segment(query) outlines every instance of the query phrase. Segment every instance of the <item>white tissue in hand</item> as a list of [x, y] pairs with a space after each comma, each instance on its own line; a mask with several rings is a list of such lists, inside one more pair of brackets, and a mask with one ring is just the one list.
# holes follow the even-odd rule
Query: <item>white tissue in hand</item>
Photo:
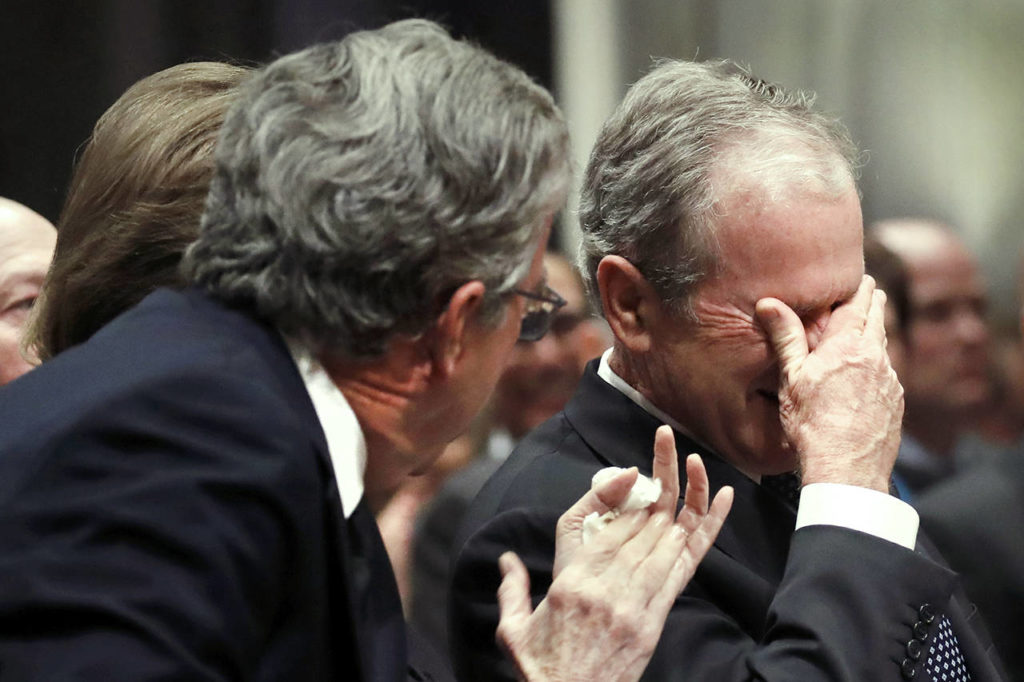
[[[652, 479], [639, 473], [624, 503], [603, 514], [592, 512], [583, 520], [582, 539], [584, 544], [590, 541], [595, 535], [623, 512], [644, 509], [656, 502], [660, 496], [662, 488], [660, 480]], [[616, 467], [607, 467], [596, 472], [592, 479], [591, 489], [593, 490], [622, 471], [623, 469]]]

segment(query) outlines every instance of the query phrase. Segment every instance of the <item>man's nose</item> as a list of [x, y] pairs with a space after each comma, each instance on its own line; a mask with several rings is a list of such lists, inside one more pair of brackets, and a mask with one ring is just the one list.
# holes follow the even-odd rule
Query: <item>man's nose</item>
[[958, 310], [954, 321], [956, 337], [962, 342], [967, 344], [978, 345], [986, 343], [989, 335], [988, 326], [986, 321], [982, 314], [970, 306], [960, 306]]

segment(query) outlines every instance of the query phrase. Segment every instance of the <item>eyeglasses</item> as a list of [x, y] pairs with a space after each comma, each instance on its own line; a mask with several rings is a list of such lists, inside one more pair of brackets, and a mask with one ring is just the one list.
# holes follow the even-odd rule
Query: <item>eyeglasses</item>
[[518, 340], [523, 341], [537, 341], [545, 335], [551, 326], [554, 315], [559, 309], [566, 305], [566, 301], [546, 284], [542, 284], [539, 291], [533, 292], [518, 289], [514, 289], [512, 293], [524, 297], [527, 301], [521, 324]]

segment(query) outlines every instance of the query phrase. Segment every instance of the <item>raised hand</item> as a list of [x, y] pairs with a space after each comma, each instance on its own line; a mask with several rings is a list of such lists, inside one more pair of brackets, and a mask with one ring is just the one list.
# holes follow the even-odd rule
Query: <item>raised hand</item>
[[688, 481], [684, 507], [672, 521], [678, 494], [678, 464], [671, 429], [662, 426], [656, 435], [654, 473], [663, 483], [662, 496], [646, 510], [628, 512], [613, 520], [590, 544], [582, 545], [582, 520], [591, 512], [603, 513], [622, 504], [637, 476], [636, 468], [625, 470], [585, 495], [561, 517], [557, 529], [554, 580], [547, 595], [534, 611], [530, 604], [528, 571], [515, 554], [508, 552], [499, 559], [503, 577], [498, 596], [501, 615], [496, 636], [527, 680], [638, 680], [653, 653], [673, 601], [691, 579], [699, 563], [713, 543], [732, 504], [732, 488], [722, 488], [708, 508], [709, 486], [701, 458], [692, 454], [686, 461]]
[[875, 289], [873, 278], [865, 276], [854, 297], [833, 312], [816, 347], [810, 351], [802, 322], [790, 308], [777, 299], [767, 298], [757, 302], [756, 311], [759, 321], [766, 330], [780, 366], [780, 416], [784, 431], [799, 458], [803, 483], [826, 482], [851, 484], [887, 492], [892, 469], [898, 450], [903, 409], [903, 391], [889, 361], [885, 346], [884, 317], [885, 293]]

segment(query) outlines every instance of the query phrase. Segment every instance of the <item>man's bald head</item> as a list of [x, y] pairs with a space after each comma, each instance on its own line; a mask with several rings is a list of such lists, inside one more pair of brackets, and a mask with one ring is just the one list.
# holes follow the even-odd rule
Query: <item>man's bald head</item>
[[21, 355], [19, 345], [29, 312], [39, 293], [53, 254], [56, 238], [56, 231], [50, 222], [34, 211], [14, 201], [0, 197], [0, 385], [6, 384], [32, 368], [32, 364]]
[[[985, 315], [987, 299], [986, 288], [975, 258], [950, 226], [930, 219], [905, 218], [884, 221], [871, 226], [870, 233], [900, 258], [907, 268], [910, 310], [907, 338], [906, 372], [900, 378], [906, 392], [906, 426], [913, 434], [937, 432], [936, 425], [956, 425], [972, 418], [989, 396], [990, 388], [987, 372], [989, 336]], [[944, 449], [940, 444], [931, 444], [934, 451]]]
[[896, 254], [908, 265], [932, 257], [935, 252], [941, 248], [950, 247], [966, 251], [965, 247], [960, 239], [949, 225], [933, 219], [908, 217], [879, 221], [870, 226], [869, 232], [887, 248]]

